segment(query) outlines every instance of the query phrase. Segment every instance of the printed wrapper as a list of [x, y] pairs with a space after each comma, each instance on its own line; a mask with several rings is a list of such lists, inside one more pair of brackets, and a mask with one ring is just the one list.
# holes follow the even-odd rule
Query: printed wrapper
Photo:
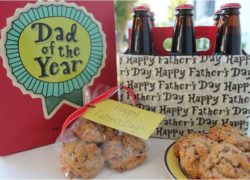
[[[87, 119], [80, 117], [68, 128], [64, 132], [58, 139], [55, 145], [57, 161], [60, 161], [60, 168], [63, 174], [67, 178], [71, 178], [76, 177], [85, 179], [97, 176], [103, 171], [109, 171], [112, 173], [123, 172], [127, 170], [133, 169], [145, 162], [147, 155], [146, 144], [142, 139], [96, 123]], [[104, 92], [109, 87], [101, 85], [91, 94], [89, 90], [86, 90], [84, 98], [89, 100]], [[93, 106], [88, 108], [94, 108]]]
[[[126, 85], [134, 91], [138, 101], [139, 108], [160, 113], [166, 115], [165, 119], [155, 131], [152, 137], [175, 139], [184, 134], [194, 132], [199, 132], [206, 133], [210, 127], [220, 124], [229, 124], [240, 129], [245, 133], [249, 133], [250, 101], [250, 56], [157, 56], [149, 56], [121, 55], [119, 61], [119, 81], [120, 85]], [[120, 101], [126, 103], [130, 97], [126, 92], [121, 91], [120, 96]]]

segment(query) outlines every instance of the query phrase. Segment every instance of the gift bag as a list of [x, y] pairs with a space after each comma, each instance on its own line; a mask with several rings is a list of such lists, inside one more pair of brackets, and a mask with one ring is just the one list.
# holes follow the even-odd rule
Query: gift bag
[[86, 86], [94, 88], [101, 83], [111, 86], [116, 85], [116, 73], [114, 19], [114, 8], [113, 1], [39, 1], [1, 1], [0, 4], [1, 9], [0, 13], [1, 17], [0, 21], [1, 37], [0, 80], [1, 84], [0, 93], [1, 104], [0, 105], [1, 122], [0, 131], [0, 155], [5, 155], [51, 143], [54, 142], [60, 131], [64, 119], [77, 108], [83, 105], [85, 101], [82, 96], [82, 92]]

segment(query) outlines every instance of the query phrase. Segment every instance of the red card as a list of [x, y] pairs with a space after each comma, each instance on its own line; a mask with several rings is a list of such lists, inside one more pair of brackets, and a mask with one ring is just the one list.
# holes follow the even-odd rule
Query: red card
[[114, 20], [114, 5], [112, 1], [78, 1], [54, 2], [0, 1], [1, 10], [0, 15], [1, 42], [0, 77], [1, 86], [0, 91], [0, 112], [1, 116], [0, 121], [0, 155], [5, 155], [24, 150], [48, 144], [54, 142], [60, 132], [62, 124], [68, 115], [84, 103], [82, 91], [85, 86], [90, 86], [91, 90], [103, 83], [111, 87], [116, 85], [116, 66]]

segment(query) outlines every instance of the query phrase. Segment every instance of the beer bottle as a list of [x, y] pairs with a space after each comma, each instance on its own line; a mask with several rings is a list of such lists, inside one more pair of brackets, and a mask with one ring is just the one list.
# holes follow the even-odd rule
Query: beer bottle
[[220, 16], [221, 14], [221, 10], [217, 10], [214, 14], [214, 19], [213, 17], [214, 23], [213, 25], [217, 27], [219, 26]]
[[149, 11], [150, 11], [149, 7], [144, 5], [145, 6], [137, 6], [133, 8], [134, 15], [133, 18], [133, 22], [131, 38], [129, 54], [146, 55], [153, 55], [154, 53], [152, 39], [152, 29], [150, 21], [150, 16]]
[[193, 13], [193, 6], [189, 4], [183, 4], [181, 5], [176, 7], [176, 20], [172, 42], [171, 55], [194, 55], [196, 52], [196, 48], [194, 31], [193, 24], [193, 17], [192, 19]]
[[154, 26], [155, 28], [155, 21], [154, 23], [155, 20], [154, 15], [155, 17], [155, 13], [151, 11], [150, 12], [150, 20], [152, 29]]
[[220, 54], [225, 55], [240, 55], [242, 54], [241, 41], [241, 31], [239, 14], [240, 14], [239, 10], [241, 7], [241, 5], [237, 3], [228, 3], [222, 6], [222, 12], [224, 15], [224, 23], [222, 29], [222, 40], [220, 50]]
[[[222, 34], [224, 22], [224, 15], [222, 10], [218, 10], [220, 11], [220, 15], [218, 15], [219, 17], [219, 21], [217, 27], [217, 32], [216, 41], [215, 50], [214, 54], [220, 54], [221, 45], [222, 39]], [[223, 7], [222, 5], [221, 8]], [[214, 24], [215, 26], [215, 21]]]

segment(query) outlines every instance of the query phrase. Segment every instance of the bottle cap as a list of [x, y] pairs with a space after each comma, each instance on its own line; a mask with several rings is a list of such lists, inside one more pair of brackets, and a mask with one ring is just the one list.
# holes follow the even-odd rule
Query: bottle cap
[[150, 14], [149, 12], [150, 16], [154, 17], [155, 15], [155, 13], [151, 11], [150, 10]]
[[237, 8], [241, 8], [241, 5], [238, 3], [227, 3], [223, 5], [222, 4], [221, 9]]
[[132, 9], [133, 13], [135, 11], [150, 11], [150, 8], [146, 5], [142, 5], [138, 6], [136, 6]]
[[213, 13], [216, 15], [220, 15], [222, 12], [222, 10], [218, 10]]
[[185, 9], [193, 9], [193, 6], [190, 4], [183, 4], [178, 6], [177, 5], [176, 10]]

